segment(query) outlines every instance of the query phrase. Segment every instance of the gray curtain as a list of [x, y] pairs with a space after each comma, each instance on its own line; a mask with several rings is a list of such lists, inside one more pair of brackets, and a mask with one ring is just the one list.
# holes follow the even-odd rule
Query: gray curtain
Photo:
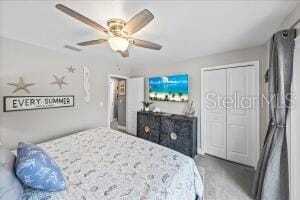
[[271, 102], [269, 106], [270, 112], [270, 120], [266, 137], [256, 171], [252, 189], [252, 193], [255, 199], [260, 200], [289, 200], [289, 184], [288, 161], [288, 157], [286, 135], [286, 119], [290, 104], [290, 97], [293, 66], [293, 59], [296, 31], [294, 30], [284, 30], [274, 34], [271, 41], [270, 56], [270, 61], [268, 77], [269, 83], [269, 99]]

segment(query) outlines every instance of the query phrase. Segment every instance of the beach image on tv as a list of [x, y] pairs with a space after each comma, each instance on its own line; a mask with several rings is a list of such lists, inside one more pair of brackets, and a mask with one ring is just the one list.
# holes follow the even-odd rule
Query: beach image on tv
[[169, 76], [159, 77], [149, 78], [149, 98], [150, 100], [159, 101], [170, 101], [183, 102], [188, 101], [188, 75], [176, 75], [174, 76]]

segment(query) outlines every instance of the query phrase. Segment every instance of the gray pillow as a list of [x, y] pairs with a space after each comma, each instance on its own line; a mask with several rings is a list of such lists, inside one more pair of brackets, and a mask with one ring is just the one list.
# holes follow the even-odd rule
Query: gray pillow
[[0, 180], [1, 178], [0, 185], [0, 200], [20, 200], [22, 196], [23, 192], [23, 187], [19, 180], [17, 179], [15, 174], [14, 165], [16, 157], [13, 153], [3, 147], [0, 146]]

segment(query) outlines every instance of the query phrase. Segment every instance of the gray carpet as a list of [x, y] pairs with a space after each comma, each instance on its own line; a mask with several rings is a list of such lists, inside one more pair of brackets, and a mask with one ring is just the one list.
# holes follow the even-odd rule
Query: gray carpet
[[200, 172], [204, 170], [204, 200], [252, 200], [250, 193], [252, 181], [254, 174], [254, 168], [238, 164], [213, 157], [207, 155], [203, 156], [197, 155], [194, 159]]

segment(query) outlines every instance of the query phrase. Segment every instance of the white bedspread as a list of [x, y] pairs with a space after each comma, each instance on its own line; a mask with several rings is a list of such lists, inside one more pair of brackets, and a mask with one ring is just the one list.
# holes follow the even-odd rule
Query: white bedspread
[[188, 200], [201, 199], [203, 188], [202, 182], [194, 161], [190, 158], [180, 153], [153, 143], [116, 131], [104, 128], [98, 128], [75, 134], [45, 143], [39, 145], [47, 151], [55, 160], [62, 169], [68, 183], [67, 191], [54, 193], [41, 191], [27, 188], [23, 199], [35, 199], [40, 200], [44, 199], [59, 200], [88, 199], [106, 200], [125, 199], [132, 200], [149, 199]]

